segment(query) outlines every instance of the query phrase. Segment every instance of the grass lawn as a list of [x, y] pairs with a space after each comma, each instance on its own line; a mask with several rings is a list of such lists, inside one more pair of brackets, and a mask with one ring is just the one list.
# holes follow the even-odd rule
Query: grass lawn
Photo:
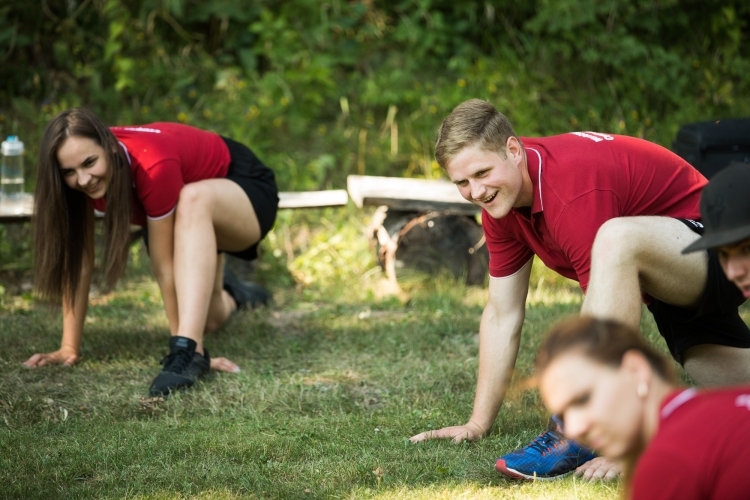
[[[619, 484], [589, 484], [570, 477], [556, 482], [523, 483], [504, 479], [492, 468], [497, 457], [530, 441], [547, 421], [536, 391], [523, 389], [542, 332], [560, 316], [577, 312], [582, 298], [575, 285], [534, 264], [524, 335], [513, 387], [490, 436], [480, 442], [457, 445], [448, 442], [408, 443], [408, 437], [421, 431], [465, 422], [471, 410], [477, 366], [477, 331], [487, 289], [464, 286], [449, 277], [412, 276], [402, 281], [407, 302], [390, 293], [363, 232], [367, 222], [359, 211], [347, 209], [282, 213], [256, 270], [256, 279], [273, 290], [274, 302], [270, 308], [236, 314], [220, 332], [205, 341], [212, 354], [236, 361], [243, 370], [238, 374], [216, 374], [190, 391], [161, 401], [144, 397], [167, 349], [168, 330], [157, 286], [149, 274], [147, 257], [139, 245], [133, 248], [132, 266], [113, 294], [93, 294], [84, 339], [82, 363], [72, 368], [56, 367], [28, 370], [20, 364], [33, 353], [59, 347], [61, 323], [59, 313], [24, 296], [0, 295], [0, 451], [0, 498], [81, 498], [194, 499], [285, 498], [468, 499], [617, 498]], [[650, 319], [644, 322], [646, 334], [663, 348]]]

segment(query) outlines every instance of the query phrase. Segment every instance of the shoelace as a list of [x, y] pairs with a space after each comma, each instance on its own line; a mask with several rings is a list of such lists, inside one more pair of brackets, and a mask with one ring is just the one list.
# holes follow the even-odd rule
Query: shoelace
[[557, 448], [559, 444], [559, 437], [553, 433], [549, 431], [545, 431], [537, 436], [528, 446], [527, 448], [534, 449], [540, 452], [541, 455], [544, 455], [552, 449]]
[[159, 362], [164, 366], [163, 370], [178, 373], [183, 372], [192, 361], [193, 356], [189, 351], [182, 349], [172, 352], [171, 352]]

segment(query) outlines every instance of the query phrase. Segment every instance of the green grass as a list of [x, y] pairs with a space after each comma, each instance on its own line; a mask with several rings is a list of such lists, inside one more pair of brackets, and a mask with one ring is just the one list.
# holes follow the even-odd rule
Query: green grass
[[[272, 307], [236, 314], [222, 330], [205, 341], [212, 354], [230, 358], [243, 368], [240, 374], [217, 374], [190, 391], [161, 402], [144, 397], [167, 346], [168, 328], [143, 249], [135, 248], [131, 269], [114, 294], [94, 295], [86, 325], [82, 363], [72, 368], [54, 366], [30, 371], [20, 364], [34, 352], [52, 350], [59, 345], [61, 320], [57, 312], [22, 296], [0, 296], [0, 334], [3, 340], [0, 363], [0, 498], [78, 498], [201, 499], [280, 498], [473, 499], [612, 498], [618, 496], [618, 483], [590, 484], [572, 478], [550, 483], [520, 483], [502, 478], [492, 469], [496, 457], [529, 442], [547, 421], [536, 392], [522, 389], [531, 372], [533, 353], [545, 329], [560, 316], [577, 312], [582, 298], [575, 285], [535, 265], [524, 334], [513, 387], [491, 435], [480, 442], [455, 445], [448, 442], [408, 443], [408, 437], [420, 431], [465, 422], [471, 409], [477, 365], [477, 331], [487, 289], [466, 287], [445, 276], [405, 280], [405, 303], [387, 292], [387, 283], [375, 263], [363, 231], [368, 221], [352, 209], [299, 213], [284, 212], [267, 242], [255, 276], [275, 293]], [[657, 340], [653, 324], [646, 322], [646, 334]]]

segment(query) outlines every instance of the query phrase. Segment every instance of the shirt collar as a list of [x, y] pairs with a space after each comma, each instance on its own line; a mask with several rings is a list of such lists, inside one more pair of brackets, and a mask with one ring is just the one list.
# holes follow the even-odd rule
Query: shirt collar
[[119, 145], [123, 148], [127, 160], [129, 165], [132, 165], [132, 163], [130, 155], [128, 150], [126, 146], [123, 142], [119, 141], [118, 140]]
[[689, 388], [684, 390], [674, 393], [667, 397], [663, 403], [660, 413], [661, 420], [663, 420], [670, 416], [674, 411], [688, 401], [694, 398], [699, 393], [693, 388]]
[[[122, 147], [128, 162], [128, 165], [132, 167], [132, 161], [128, 150], [126, 146], [123, 142], [119, 141], [118, 142], [121, 147]], [[132, 179], [132, 187], [136, 189], [135, 179]]]
[[531, 214], [542, 212], [543, 210], [542, 181], [541, 183], [543, 167], [542, 155], [536, 148], [525, 147], [528, 172], [532, 183], [533, 189], [533, 202], [531, 208]]

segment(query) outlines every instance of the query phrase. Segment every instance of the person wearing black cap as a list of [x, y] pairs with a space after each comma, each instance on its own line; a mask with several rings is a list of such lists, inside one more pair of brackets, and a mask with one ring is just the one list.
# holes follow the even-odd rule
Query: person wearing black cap
[[704, 231], [702, 237], [684, 249], [682, 253], [690, 253], [702, 250], [715, 251], [722, 269], [728, 280], [734, 283], [745, 299], [750, 298], [750, 164], [734, 162], [711, 180], [702, 193], [700, 207]]

